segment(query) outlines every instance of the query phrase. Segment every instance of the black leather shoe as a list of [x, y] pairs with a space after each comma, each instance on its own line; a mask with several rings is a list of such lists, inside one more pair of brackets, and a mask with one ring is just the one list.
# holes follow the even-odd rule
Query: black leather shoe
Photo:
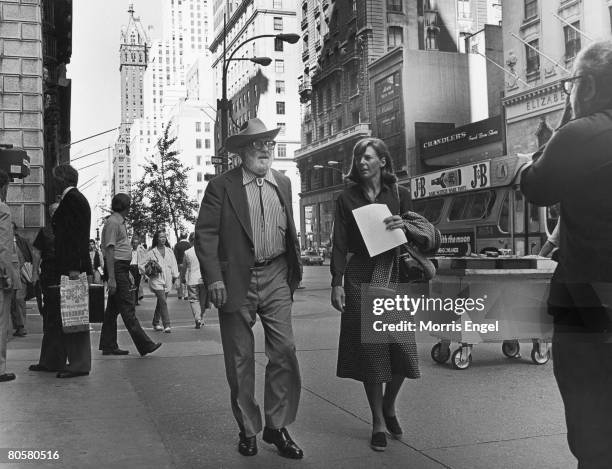
[[292, 459], [303, 459], [303, 452], [291, 438], [286, 428], [276, 429], [271, 429], [265, 426], [263, 433], [263, 440], [268, 443], [273, 444], [277, 447], [281, 456]]
[[5, 374], [0, 374], [0, 382], [5, 382], [14, 380], [16, 377], [17, 376], [13, 373], [3, 373]]
[[393, 438], [398, 439], [402, 437], [403, 432], [398, 420], [396, 416], [388, 417], [390, 416], [383, 415], [386, 426], [387, 429]]
[[257, 445], [256, 436], [248, 437], [244, 436], [244, 435], [241, 431], [239, 434], [240, 441], [239, 442], [238, 448], [238, 452], [244, 456], [253, 456], [257, 454]]
[[27, 335], [27, 331], [22, 327], [19, 328], [14, 331], [13, 336], [18, 337], [24, 337]]
[[144, 356], [151, 353], [155, 351], [160, 347], [161, 347], [162, 343], [161, 342], [153, 345], [153, 346], [150, 350], [143, 352], [139, 353], [142, 355], [140, 356]]
[[384, 432], [378, 432], [372, 434], [370, 446], [375, 451], [381, 452], [386, 450], [387, 445], [387, 441], [386, 436]]
[[88, 376], [90, 372], [83, 372], [65, 371], [61, 371], [57, 373], [56, 377], [59, 378], [70, 378], [82, 376]]
[[117, 348], [119, 349], [109, 350], [103, 350], [102, 353], [104, 355], [125, 355], [129, 354], [129, 351], [128, 350], [124, 350]]

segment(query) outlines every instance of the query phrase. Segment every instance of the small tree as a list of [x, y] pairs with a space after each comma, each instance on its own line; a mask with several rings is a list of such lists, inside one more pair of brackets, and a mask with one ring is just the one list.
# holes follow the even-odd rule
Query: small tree
[[155, 230], [156, 225], [148, 208], [148, 204], [145, 203], [145, 198], [146, 184], [143, 177], [132, 186], [131, 195], [131, 205], [128, 219], [134, 232], [142, 236], [148, 235], [152, 235]]
[[150, 162], [144, 166], [144, 176], [135, 186], [132, 194], [133, 198], [132, 223], [136, 230], [135, 218], [141, 226], [151, 232], [160, 227], [170, 222], [177, 240], [180, 232], [185, 228], [184, 222], [195, 223], [198, 206], [197, 202], [189, 199], [187, 192], [187, 175], [189, 168], [185, 168], [177, 156], [180, 153], [172, 148], [178, 137], [168, 137], [172, 122], [168, 122], [164, 130], [163, 135], [157, 143], [159, 157], [158, 162]]

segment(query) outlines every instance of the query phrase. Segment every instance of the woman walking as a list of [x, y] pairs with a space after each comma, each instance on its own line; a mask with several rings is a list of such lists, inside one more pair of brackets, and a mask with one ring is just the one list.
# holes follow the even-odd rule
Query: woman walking
[[[416, 345], [413, 333], [407, 333], [398, 339], [384, 343], [369, 343], [361, 341], [361, 286], [378, 282], [382, 276], [387, 278], [386, 287], [398, 285], [397, 253], [392, 249], [371, 259], [353, 215], [352, 210], [372, 203], [386, 204], [394, 215], [383, 220], [388, 230], [404, 229], [406, 223], [399, 214], [411, 209], [410, 193], [407, 189], [397, 186], [388, 149], [382, 140], [375, 138], [364, 138], [354, 146], [352, 164], [348, 179], [356, 183], [343, 191], [337, 199], [335, 215], [331, 264], [332, 282], [331, 302], [333, 307], [342, 312], [337, 371], [337, 377], [354, 379], [363, 382], [367, 398], [371, 409], [373, 427], [370, 447], [377, 451], [384, 451], [387, 445], [385, 427], [394, 438], [401, 438], [402, 430], [396, 416], [395, 402], [405, 378], [420, 378]], [[391, 276], [380, 275], [381, 272], [391, 272]], [[418, 246], [429, 250], [433, 246]], [[429, 242], [435, 245], [435, 237]], [[433, 226], [428, 225], [435, 234]]]
[[[171, 332], [171, 327], [167, 302], [167, 296], [179, 275], [177, 264], [174, 254], [167, 241], [167, 237], [164, 230], [157, 230], [154, 235], [151, 248], [142, 259], [141, 269], [149, 279], [149, 287], [156, 297], [157, 301], [153, 319], [153, 328], [157, 331]], [[160, 317], [163, 326], [160, 325]]]

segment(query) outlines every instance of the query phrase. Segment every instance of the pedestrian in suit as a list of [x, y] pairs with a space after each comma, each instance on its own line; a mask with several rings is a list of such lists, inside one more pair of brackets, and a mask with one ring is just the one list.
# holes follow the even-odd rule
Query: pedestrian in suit
[[42, 313], [43, 321], [43, 334], [39, 362], [29, 366], [29, 371], [40, 371], [55, 372], [63, 370], [66, 362], [66, 353], [63, 342], [61, 321], [57, 321], [56, 314], [49, 304], [54, 304], [52, 298], [53, 292], [48, 288], [57, 283], [57, 265], [55, 253], [55, 239], [51, 221], [60, 203], [54, 203], [49, 206], [49, 221], [45, 227], [41, 228], [32, 245], [39, 254], [34, 257], [36, 261], [33, 270], [37, 272], [40, 263], [40, 283], [43, 299]]
[[0, 382], [10, 381], [15, 379], [15, 373], [6, 373], [6, 358], [11, 300], [15, 290], [21, 287], [20, 275], [17, 265], [17, 256], [14, 245], [14, 235], [10, 209], [6, 203], [6, 199], [9, 182], [9, 178], [6, 172], [0, 169]]
[[[53, 229], [55, 236], [55, 249], [57, 266], [55, 284], [59, 285], [61, 275], [66, 275], [73, 279], [77, 279], [82, 272], [92, 277], [92, 268], [89, 255], [89, 241], [91, 213], [88, 201], [77, 188], [78, 180], [78, 172], [70, 164], [63, 164], [53, 168], [52, 173], [55, 188], [61, 195], [60, 204], [53, 218]], [[69, 378], [88, 375], [91, 368], [90, 334], [89, 330], [81, 332], [62, 333], [62, 341], [66, 351], [68, 363], [63, 370], [57, 373], [57, 378]], [[59, 300], [59, 294], [52, 301], [51, 308], [54, 320], [61, 328], [61, 316]]]
[[239, 133], [227, 139], [225, 148], [240, 155], [243, 165], [215, 178], [208, 184], [202, 203], [196, 227], [196, 251], [212, 302], [218, 308], [227, 379], [230, 387], [232, 409], [240, 430], [239, 452], [248, 457], [257, 453], [256, 434], [262, 430], [260, 410], [254, 396], [255, 367], [253, 326], [258, 313], [265, 331], [268, 362], [265, 375], [264, 419], [263, 441], [276, 445], [282, 456], [295, 459], [303, 458], [303, 452], [291, 438], [285, 427], [295, 421], [300, 395], [301, 383], [291, 322], [292, 295], [300, 281], [300, 261], [298, 239], [293, 221], [290, 179], [271, 168], [276, 136], [281, 128], [268, 130], [260, 119], [248, 120]]

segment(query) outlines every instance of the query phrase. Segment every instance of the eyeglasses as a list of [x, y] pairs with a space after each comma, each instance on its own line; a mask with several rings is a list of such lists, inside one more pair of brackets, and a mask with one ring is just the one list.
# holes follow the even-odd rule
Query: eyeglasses
[[572, 89], [574, 85], [574, 81], [584, 77], [581, 75], [571, 77], [567, 78], [561, 80], [561, 83], [564, 93], [569, 96], [571, 93]]
[[251, 145], [254, 149], [262, 151], [265, 150], [272, 150], [276, 147], [276, 142], [272, 140], [263, 141], [261, 140], [256, 140], [251, 143]]

